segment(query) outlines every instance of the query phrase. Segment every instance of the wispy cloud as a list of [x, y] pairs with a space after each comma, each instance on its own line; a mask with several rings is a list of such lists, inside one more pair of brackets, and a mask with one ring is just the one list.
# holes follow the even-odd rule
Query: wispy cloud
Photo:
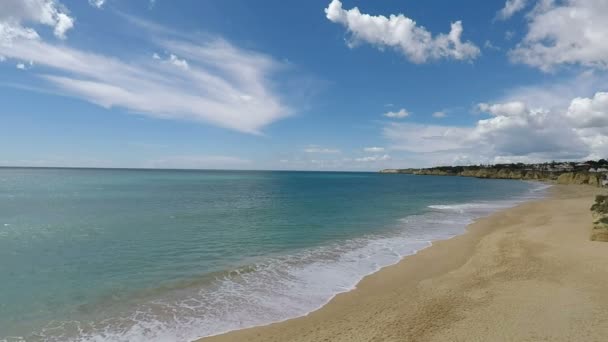
[[404, 108], [403, 108], [398, 111], [390, 111], [383, 114], [383, 116], [390, 118], [397, 118], [395, 119], [405, 118], [409, 116], [410, 116], [410, 112]]
[[446, 111], [437, 111], [432, 114], [432, 117], [437, 118], [443, 118], [447, 117], [447, 115]]
[[104, 5], [106, 1], [107, 0], [89, 0], [89, 4], [97, 8], [102, 8]]
[[19, 27], [21, 33], [9, 35], [0, 30], [4, 37], [0, 42], [0, 55], [19, 61], [31, 61], [45, 68], [36, 74], [51, 87], [60, 89], [65, 95], [77, 97], [107, 108], [116, 107], [123, 108], [138, 114], [161, 118], [204, 122], [242, 132], [259, 134], [263, 127], [292, 113], [273, 86], [273, 76], [285, 67], [282, 63], [267, 55], [239, 48], [219, 37], [193, 40], [158, 33], [163, 31], [162, 26], [153, 26], [156, 38], [148, 42], [163, 51], [170, 51], [165, 59], [156, 53], [157, 58], [141, 57], [124, 58], [86, 51], [53, 42], [44, 42], [32, 28]]
[[391, 160], [391, 156], [387, 154], [383, 154], [385, 155], [367, 156], [368, 157], [355, 158], [355, 161], [358, 162], [371, 162], [386, 161]]
[[363, 149], [365, 150], [363, 151], [367, 152], [376, 153], [380, 152], [384, 152], [385, 150], [385, 148], [383, 147], [367, 147]]
[[307, 147], [302, 150], [306, 153], [311, 153], [330, 154], [336, 154], [342, 152], [338, 149], [332, 148], [327, 148], [315, 145], [311, 145]]
[[524, 9], [527, 4], [527, 0], [506, 0], [504, 7], [497, 13], [496, 19], [503, 20], [509, 19], [511, 17], [515, 14], [523, 9]]

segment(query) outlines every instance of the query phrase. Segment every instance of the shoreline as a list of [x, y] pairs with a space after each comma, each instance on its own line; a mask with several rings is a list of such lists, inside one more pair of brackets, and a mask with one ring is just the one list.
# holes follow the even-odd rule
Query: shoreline
[[[338, 294], [322, 307], [303, 316], [265, 325], [202, 338], [197, 342], [230, 341], [310, 341], [329, 340], [333, 341], [404, 340], [441, 340], [434, 337], [450, 331], [450, 327], [467, 320], [458, 313], [462, 310], [476, 314], [483, 306], [472, 311], [469, 304], [488, 300], [484, 290], [478, 289], [467, 296], [459, 296], [455, 289], [469, 283], [467, 279], [439, 279], [452, 277], [452, 273], [462, 273], [465, 269], [475, 274], [477, 270], [469, 265], [474, 261], [485, 267], [484, 260], [478, 260], [480, 246], [495, 235], [501, 235], [510, 230], [521, 236], [523, 228], [534, 229], [540, 218], [546, 219], [548, 214], [567, 215], [557, 208], [567, 202], [568, 213], [577, 217], [581, 228], [576, 231], [590, 244], [599, 244], [589, 241], [591, 218], [589, 210], [595, 194], [601, 193], [602, 189], [585, 186], [554, 185], [546, 198], [523, 203], [511, 208], [504, 209], [476, 220], [466, 227], [466, 232], [445, 240], [434, 241], [431, 246], [405, 257], [395, 264], [383, 268], [363, 278], [353, 290]], [[491, 338], [487, 325], [483, 330], [463, 335], [462, 340]], [[489, 243], [487, 249], [496, 251], [497, 246]], [[608, 322], [600, 329], [608, 334]], [[464, 332], [472, 329], [464, 323]], [[495, 283], [491, 276], [486, 282]], [[559, 334], [550, 338], [559, 340]], [[503, 330], [502, 334], [514, 335]], [[603, 259], [608, 262], [608, 253]], [[445, 338], [454, 334], [450, 332]], [[504, 271], [510, 273], [508, 267]], [[485, 255], [490, 258], [494, 255]]]

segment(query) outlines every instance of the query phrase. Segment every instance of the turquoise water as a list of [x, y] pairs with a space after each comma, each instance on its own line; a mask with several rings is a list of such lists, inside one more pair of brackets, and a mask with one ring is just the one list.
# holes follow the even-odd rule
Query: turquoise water
[[428, 246], [430, 241], [448, 238], [462, 232], [473, 219], [524, 200], [543, 196], [541, 184], [516, 181], [465, 178], [354, 173], [142, 170], [0, 168], [0, 341], [185, 341], [234, 329], [267, 323], [305, 314], [321, 306], [338, 293], [350, 290], [364, 276]]

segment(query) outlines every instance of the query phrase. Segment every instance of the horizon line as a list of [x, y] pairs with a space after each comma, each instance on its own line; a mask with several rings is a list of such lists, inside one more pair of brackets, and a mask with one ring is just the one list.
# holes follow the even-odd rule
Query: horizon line
[[0, 169], [58, 169], [103, 170], [148, 171], [219, 171], [242, 172], [333, 172], [337, 173], [340, 172], [363, 173], [377, 173], [381, 170], [374, 171], [352, 170], [308, 170], [268, 169], [234, 169], [212, 168], [156, 168], [134, 167], [96, 167], [74, 166], [26, 166], [4, 165], [0, 165]]

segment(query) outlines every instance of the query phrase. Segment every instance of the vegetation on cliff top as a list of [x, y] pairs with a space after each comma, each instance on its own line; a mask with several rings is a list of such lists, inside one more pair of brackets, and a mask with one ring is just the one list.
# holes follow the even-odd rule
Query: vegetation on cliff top
[[383, 173], [399, 173], [419, 175], [450, 176], [456, 176], [499, 179], [514, 179], [555, 181], [560, 184], [586, 184], [594, 186], [605, 186], [608, 182], [607, 178], [608, 174], [608, 161], [603, 158], [597, 161], [577, 162], [557, 162], [530, 164], [518, 163], [486, 165], [454, 166], [442, 166], [429, 168], [415, 169], [390, 169], [380, 171]]
[[417, 171], [433, 172], [449, 174], [459, 174], [465, 171], [492, 170], [527, 171], [569, 172], [578, 171], [594, 171], [599, 170], [603, 172], [608, 172], [608, 160], [604, 159], [598, 160], [591, 160], [583, 162], [552, 162], [531, 164], [519, 163], [493, 164], [484, 165], [484, 164], [477, 165], [457, 166], [440, 166], [428, 168], [423, 168], [417, 169], [413, 168], [407, 169], [396, 169], [392, 171], [406, 173], [413, 173]]
[[602, 215], [608, 214], [608, 195], [597, 195], [595, 201], [596, 202], [592, 205], [591, 210], [592, 211], [599, 214], [604, 214]]

